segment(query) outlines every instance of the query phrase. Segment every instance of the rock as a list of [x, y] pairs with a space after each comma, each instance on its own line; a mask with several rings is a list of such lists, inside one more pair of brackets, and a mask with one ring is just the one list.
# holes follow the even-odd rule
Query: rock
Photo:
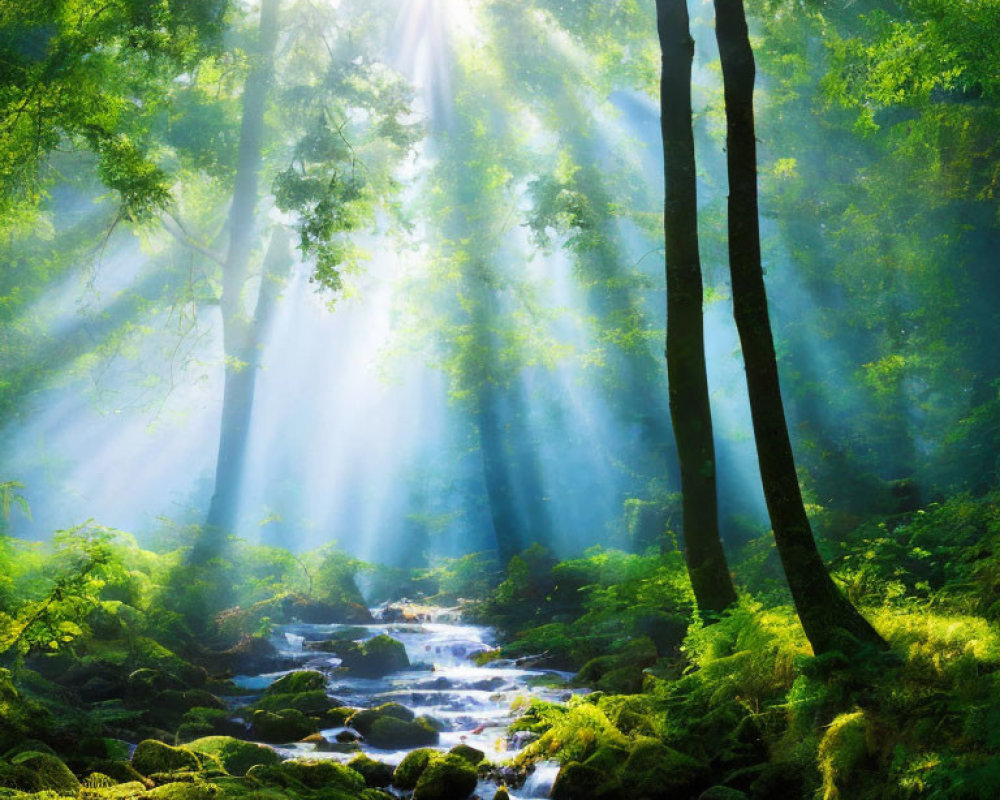
[[272, 749], [255, 743], [243, 741], [229, 736], [210, 736], [193, 741], [187, 746], [192, 752], [214, 756], [231, 775], [243, 776], [252, 767], [259, 764], [265, 765], [281, 763], [281, 756]]
[[228, 736], [239, 736], [245, 733], [244, 725], [232, 719], [228, 711], [212, 708], [196, 707], [189, 710], [184, 714], [182, 723], [178, 729], [176, 737], [179, 744], [184, 742], [215, 735]]
[[464, 759], [474, 766], [479, 764], [485, 759], [485, 753], [482, 751], [465, 744], [459, 744], [451, 749], [449, 753], [460, 757]]
[[345, 730], [336, 734], [335, 738], [337, 742], [345, 743], [358, 741], [361, 737], [353, 731]]
[[412, 800], [465, 800], [476, 788], [478, 781], [475, 767], [464, 758], [450, 754], [433, 756], [420, 776], [414, 789]]
[[349, 761], [347, 766], [360, 774], [369, 788], [384, 788], [392, 783], [394, 770], [392, 766], [375, 760], [365, 755], [360, 755]]
[[569, 762], [561, 768], [554, 784], [550, 795], [553, 800], [595, 800], [601, 795], [601, 788], [607, 781], [609, 776], [604, 772], [596, 768], [576, 762]]
[[219, 789], [212, 783], [195, 783], [171, 782], [151, 790], [145, 794], [141, 795], [145, 800], [215, 800]]
[[705, 787], [708, 777], [708, 769], [704, 764], [655, 740], [647, 739], [639, 742], [631, 751], [621, 771], [623, 787], [634, 797], [646, 796], [652, 798], [672, 798], [676, 796], [694, 796]]
[[375, 678], [409, 668], [410, 663], [402, 643], [383, 634], [366, 641], [360, 642], [331, 640], [323, 642], [310, 643], [310, 648], [331, 653], [341, 659], [343, 667], [358, 676]]
[[312, 670], [300, 670], [285, 675], [270, 684], [264, 692], [264, 696], [296, 694], [326, 689], [326, 677], [320, 672]]
[[148, 739], [139, 743], [134, 752], [131, 761], [133, 767], [140, 773], [147, 776], [157, 773], [164, 773], [178, 771], [197, 771], [200, 765], [197, 756], [189, 749], [182, 747], [173, 747], [152, 739]]
[[171, 690], [183, 691], [187, 686], [177, 677], [161, 670], [145, 667], [136, 670], [129, 674], [126, 681], [126, 691], [129, 696], [135, 696], [139, 698], [150, 698], [164, 691]]
[[[77, 778], [61, 759], [49, 753], [34, 751], [25, 751], [11, 758], [11, 762], [17, 773], [23, 772], [30, 780], [30, 784], [22, 783], [13, 787], [36, 792], [51, 791], [63, 796], [76, 796], [80, 790], [80, 784]], [[2, 785], [9, 785], [5, 780]]]
[[316, 720], [310, 717], [306, 717], [302, 712], [292, 709], [286, 709], [276, 713], [260, 710], [254, 712], [251, 723], [251, 733], [253, 737], [267, 743], [276, 744], [288, 743], [298, 741], [307, 736], [318, 731], [318, 724]]
[[392, 786], [405, 791], [413, 790], [421, 774], [427, 766], [435, 751], [425, 748], [412, 751], [402, 760], [393, 773]]
[[272, 643], [264, 638], [244, 635], [237, 644], [225, 651], [206, 653], [200, 658], [212, 672], [227, 672], [239, 674], [260, 674], [279, 670], [286, 662]]
[[338, 790], [352, 797], [359, 795], [366, 788], [364, 780], [357, 772], [332, 760], [312, 761], [295, 759], [270, 767], [254, 767], [247, 776], [282, 785], [286, 779], [290, 779], [311, 789]]
[[510, 800], [510, 797], [506, 787], [500, 786], [494, 794], [493, 800]]
[[439, 737], [438, 731], [433, 728], [423, 716], [411, 722], [407, 722], [391, 716], [382, 716], [375, 721], [366, 739], [371, 746], [382, 749], [403, 749], [417, 747], [423, 747], [437, 744]]
[[296, 709], [307, 715], [323, 715], [333, 707], [333, 703], [323, 690], [313, 690], [297, 693], [263, 695], [253, 706], [254, 708], [271, 711], [278, 711], [284, 709]]
[[412, 722], [415, 716], [412, 711], [397, 703], [391, 702], [369, 709], [362, 709], [352, 714], [346, 721], [346, 725], [366, 736], [370, 733], [374, 724], [379, 718], [387, 716], [406, 722]]
[[357, 710], [353, 708], [343, 706], [330, 709], [323, 715], [324, 727], [340, 727], [346, 725], [348, 720], [355, 714]]

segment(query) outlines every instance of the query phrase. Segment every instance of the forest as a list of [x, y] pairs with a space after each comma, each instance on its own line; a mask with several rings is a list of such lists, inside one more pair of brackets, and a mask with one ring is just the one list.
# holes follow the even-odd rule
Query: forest
[[1000, 0], [0, 0], [0, 800], [996, 800], [1000, 782]]

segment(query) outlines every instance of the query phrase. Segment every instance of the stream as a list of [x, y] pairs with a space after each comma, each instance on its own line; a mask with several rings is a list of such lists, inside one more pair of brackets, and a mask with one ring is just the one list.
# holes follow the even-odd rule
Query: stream
[[[487, 760], [497, 765], [510, 760], [527, 742], [525, 736], [508, 736], [507, 727], [516, 717], [511, 708], [515, 700], [527, 697], [566, 702], [572, 694], [584, 691], [559, 687], [572, 673], [527, 668], [508, 661], [494, 661], [482, 667], [475, 664], [470, 657], [493, 648], [496, 640], [490, 628], [465, 624], [446, 610], [434, 611], [427, 622], [379, 622], [367, 625], [317, 624], [291, 624], [277, 627], [272, 638], [282, 655], [295, 660], [299, 669], [316, 669], [328, 675], [327, 694], [346, 706], [366, 708], [392, 701], [441, 722], [443, 727], [436, 749], [444, 751], [463, 743], [483, 751]], [[385, 633], [404, 644], [412, 668], [375, 679], [336, 674], [340, 659], [305, 648], [303, 642], [329, 639], [345, 629], [355, 630], [358, 642]], [[513, 800], [545, 800], [558, 772], [558, 764], [542, 761], [519, 790], [508, 789]], [[301, 743], [275, 748], [286, 757], [348, 761], [358, 753], [318, 752], [313, 744]], [[287, 672], [236, 677], [235, 683], [248, 693], [259, 692]], [[397, 765], [411, 750], [381, 750], [361, 741], [361, 751], [384, 763]], [[484, 800], [492, 800], [498, 784], [482, 780], [475, 793]], [[322, 735], [332, 741], [345, 727], [322, 730]]]

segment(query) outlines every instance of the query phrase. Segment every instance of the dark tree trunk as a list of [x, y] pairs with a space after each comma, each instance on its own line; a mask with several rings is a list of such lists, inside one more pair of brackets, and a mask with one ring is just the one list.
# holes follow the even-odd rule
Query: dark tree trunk
[[666, 356], [671, 414], [680, 464], [682, 495], [682, 519], [687, 565], [698, 607], [711, 615], [721, 612], [737, 599], [719, 535], [714, 444], [704, 345], [703, 288], [697, 226], [697, 188], [690, 85], [694, 46], [690, 33], [686, 0], [657, 0], [658, 29], [662, 52], [661, 111], [665, 177], [665, 226], [667, 303]]
[[755, 69], [742, 0], [715, 0], [717, 37], [722, 61], [728, 131], [727, 148], [729, 183], [729, 241], [734, 313], [744, 356], [753, 424], [765, 497], [779, 554], [805, 634], [816, 654], [837, 650], [849, 654], [862, 643], [884, 646], [884, 641], [834, 584], [817, 549], [803, 503], [782, 402], [761, 260], [758, 209], [755, 128], [753, 104]]
[[223, 269], [221, 304], [225, 361], [225, 383], [214, 491], [206, 521], [207, 529], [204, 542], [215, 547], [234, 529], [239, 503], [239, 494], [255, 387], [257, 356], [253, 322], [246, 311], [244, 294], [255, 233], [255, 218], [264, 131], [264, 115], [268, 91], [273, 78], [273, 56], [277, 41], [279, 0], [264, 0], [261, 10], [258, 44], [244, 90], [240, 141], [232, 201], [229, 214], [230, 244]]
[[528, 544], [522, 517], [517, 508], [517, 502], [512, 473], [512, 459], [507, 451], [503, 424], [495, 390], [488, 386], [480, 390], [477, 422], [483, 465], [484, 482], [501, 566], [505, 568], [513, 557], [523, 550]]

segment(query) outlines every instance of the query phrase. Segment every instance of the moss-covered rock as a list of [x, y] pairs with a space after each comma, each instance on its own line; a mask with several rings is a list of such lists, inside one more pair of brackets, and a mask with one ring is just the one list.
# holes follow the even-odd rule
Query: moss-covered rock
[[479, 764], [485, 759], [485, 753], [466, 744], [460, 744], [450, 749], [449, 753], [460, 757], [464, 759], [474, 766]]
[[833, 720], [819, 744], [818, 753], [818, 763], [823, 782], [823, 800], [837, 800], [859, 796], [859, 774], [870, 764], [873, 748], [870, 743], [868, 722], [863, 711], [846, 714], [841, 714]]
[[271, 711], [276, 711], [284, 709], [294, 709], [308, 715], [322, 715], [332, 708], [334, 704], [324, 690], [313, 690], [307, 692], [270, 695], [262, 696], [254, 705], [254, 709], [261, 709]]
[[287, 709], [275, 713], [262, 710], [254, 712], [251, 722], [251, 736], [260, 741], [273, 744], [289, 743], [298, 741], [307, 736], [318, 731], [319, 725], [315, 718], [305, 716], [302, 712], [292, 709]]
[[225, 710], [200, 707], [196, 707], [184, 713], [182, 724], [178, 728], [176, 738], [178, 744], [209, 736], [242, 736], [245, 732], [244, 725], [232, 718], [229, 712]]
[[348, 720], [356, 713], [356, 709], [348, 707], [342, 706], [330, 709], [322, 716], [326, 727], [338, 727], [346, 725]]
[[354, 712], [346, 721], [346, 725], [366, 736], [370, 733], [376, 721], [384, 716], [392, 717], [405, 722], [414, 721], [415, 713], [398, 703], [391, 702], [369, 709], [364, 709]]
[[360, 774], [342, 764], [330, 760], [313, 761], [294, 759], [276, 765], [256, 766], [248, 770], [247, 777], [261, 783], [292, 788], [321, 789], [325, 792], [334, 791], [356, 798], [365, 788], [365, 782]]
[[310, 648], [334, 654], [342, 660], [342, 666], [354, 674], [364, 677], [379, 677], [408, 668], [410, 663], [403, 644], [384, 633], [366, 641], [359, 642], [336, 640], [310, 643]]
[[325, 689], [326, 685], [326, 677], [320, 672], [313, 670], [300, 670], [289, 673], [278, 679], [268, 686], [264, 693], [265, 696], [296, 694]]
[[465, 800], [476, 788], [478, 782], [476, 768], [464, 758], [451, 754], [433, 756], [418, 779], [411, 800]]
[[508, 791], [505, 787], [501, 786], [496, 791], [493, 796], [493, 800], [510, 800], [510, 796]]
[[394, 770], [392, 766], [378, 761], [362, 754], [352, 759], [347, 766], [360, 774], [369, 788], [384, 788], [392, 783]]
[[627, 792], [636, 797], [661, 798], [668, 800], [675, 797], [694, 796], [706, 787], [708, 776], [706, 765], [657, 741], [647, 739], [639, 742], [631, 751], [621, 771], [622, 782]]
[[414, 789], [420, 776], [436, 752], [432, 750], [424, 748], [409, 752], [395, 769], [392, 780], [392, 785], [401, 790], [408, 791]]
[[10, 759], [10, 770], [6, 775], [0, 770], [0, 784], [24, 791], [40, 792], [49, 791], [54, 792], [61, 796], [76, 796], [80, 789], [79, 780], [60, 758], [50, 753], [29, 750], [19, 753]]
[[553, 800], [594, 800], [602, 796], [602, 788], [609, 778], [608, 774], [597, 768], [577, 762], [569, 762], [561, 768], [554, 784], [550, 795]]
[[391, 716], [382, 716], [375, 721], [366, 737], [367, 742], [374, 747], [382, 749], [400, 749], [424, 747], [437, 744], [439, 737], [438, 731], [425, 718], [420, 717], [409, 723]]
[[198, 781], [196, 782], [171, 782], [155, 788], [140, 797], [144, 800], [217, 800], [219, 793], [218, 787], [212, 783]]
[[94, 773], [85, 780], [78, 796], [79, 800], [134, 800], [145, 794], [148, 788], [145, 784], [137, 781], [118, 783], [110, 776], [100, 773]]
[[243, 741], [227, 736], [212, 736], [193, 741], [187, 746], [193, 753], [214, 756], [231, 775], [243, 776], [252, 767], [259, 764], [267, 765], [281, 763], [281, 756], [271, 748], [254, 743]]
[[152, 739], [148, 739], [139, 743], [133, 754], [131, 762], [133, 767], [140, 773], [147, 776], [157, 773], [165, 773], [177, 771], [197, 771], [201, 765], [194, 752], [184, 747], [173, 747]]

